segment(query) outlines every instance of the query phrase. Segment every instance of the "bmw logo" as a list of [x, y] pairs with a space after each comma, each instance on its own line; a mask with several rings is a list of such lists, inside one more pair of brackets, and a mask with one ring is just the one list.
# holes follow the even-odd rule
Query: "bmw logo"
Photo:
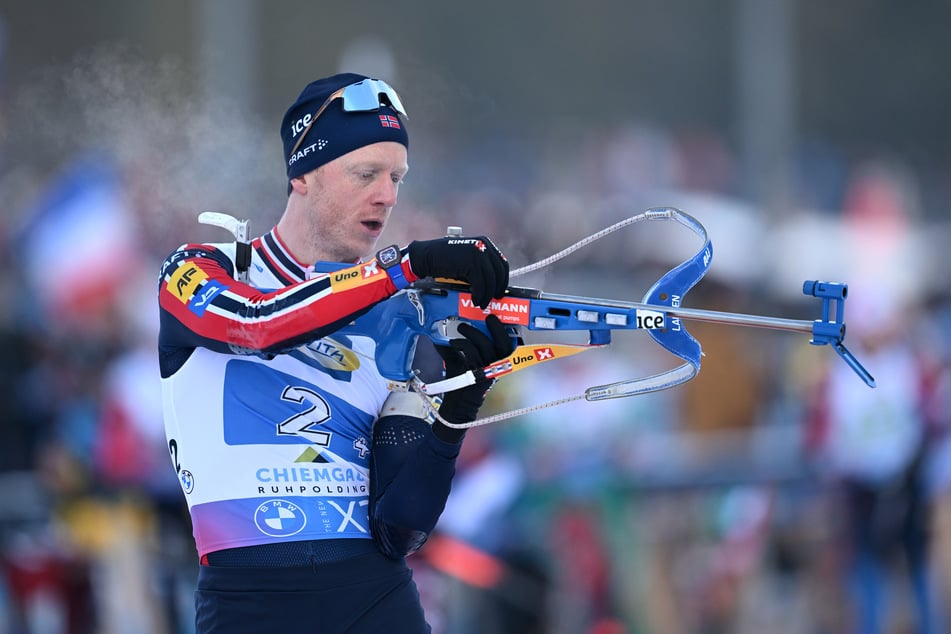
[[193, 474], [187, 470], [182, 470], [179, 475], [180, 479], [183, 489], [186, 494], [190, 493], [194, 490], [195, 483]]
[[297, 505], [285, 500], [273, 499], [265, 502], [256, 507], [254, 521], [259, 531], [266, 535], [274, 537], [285, 537], [297, 534], [306, 526], [307, 519], [302, 509]]

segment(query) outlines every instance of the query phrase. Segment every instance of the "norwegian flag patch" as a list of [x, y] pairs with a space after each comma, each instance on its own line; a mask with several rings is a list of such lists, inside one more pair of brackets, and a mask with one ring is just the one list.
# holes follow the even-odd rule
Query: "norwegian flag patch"
[[381, 126], [386, 127], [400, 129], [401, 127], [399, 120], [397, 117], [390, 115], [379, 115]]

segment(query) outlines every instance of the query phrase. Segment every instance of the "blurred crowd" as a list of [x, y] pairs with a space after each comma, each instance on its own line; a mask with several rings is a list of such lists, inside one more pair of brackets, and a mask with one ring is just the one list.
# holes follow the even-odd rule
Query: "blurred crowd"
[[[762, 209], [742, 198], [743, 172], [725, 142], [710, 131], [682, 133], [644, 124], [594, 131], [579, 151], [500, 152], [504, 142], [428, 156], [424, 130], [412, 160], [414, 169], [392, 221], [391, 242], [438, 235], [449, 223], [493, 236], [516, 267], [534, 262], [649, 206], [678, 206], [709, 229], [716, 254], [710, 272], [682, 302], [689, 307], [806, 319], [818, 318], [819, 303], [798, 293], [807, 277], [849, 282], [846, 344], [878, 381], [870, 390], [830, 347], [809, 346], [808, 336], [714, 324], [686, 324], [706, 351], [699, 377], [667, 392], [594, 403], [578, 400], [469, 432], [450, 503], [431, 542], [411, 559], [435, 633], [708, 634], [757, 632], [814, 634], [944, 632], [951, 622], [951, 349], [951, 295], [944, 250], [948, 198], [919, 188], [913, 171], [893, 159], [844, 157], [817, 171], [814, 154], [804, 154], [795, 197], [780, 209]], [[226, 238], [196, 225], [201, 206], [149, 194], [159, 187], [146, 160], [107, 146], [84, 149], [41, 177], [5, 166], [0, 181], [16, 206], [0, 215], [0, 384], [3, 406], [0, 470], [0, 634], [185, 634], [192, 630], [192, 592], [197, 563], [186, 510], [170, 463], [161, 418], [157, 364], [155, 295], [159, 262], [181, 241]], [[514, 284], [556, 292], [636, 302], [663, 272], [691, 254], [691, 233], [637, 224]], [[584, 393], [585, 388], [666, 370], [675, 360], [638, 333], [616, 333], [613, 345], [502, 379], [490, 393], [488, 414]], [[268, 208], [219, 209], [255, 219], [257, 233], [275, 220], [282, 205], [276, 185]]]

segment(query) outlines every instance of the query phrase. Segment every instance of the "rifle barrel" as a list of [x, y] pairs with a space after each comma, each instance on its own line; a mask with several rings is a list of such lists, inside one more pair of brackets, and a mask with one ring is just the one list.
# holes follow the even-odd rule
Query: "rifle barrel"
[[532, 295], [539, 299], [629, 310], [633, 309], [658, 311], [682, 319], [753, 327], [807, 333], [813, 333], [813, 321], [707, 310], [611, 300], [542, 292]]

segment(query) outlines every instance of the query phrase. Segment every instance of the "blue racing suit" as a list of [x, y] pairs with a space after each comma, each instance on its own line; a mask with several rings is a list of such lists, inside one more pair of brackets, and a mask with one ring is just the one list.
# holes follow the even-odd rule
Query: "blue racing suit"
[[[260, 618], [281, 618], [298, 632], [305, 626], [319, 632], [368, 631], [385, 622], [391, 632], [428, 632], [404, 556], [422, 545], [445, 506], [460, 444], [438, 440], [422, 416], [403, 407], [381, 418], [391, 391], [373, 362], [377, 342], [370, 337], [336, 332], [416, 279], [404, 251], [397, 276], [370, 260], [323, 275], [295, 261], [274, 229], [252, 241], [247, 282], [237, 281], [234, 244], [185, 244], [165, 259], [159, 281], [160, 330], [158, 343], [168, 449], [190, 512], [200, 567], [197, 600], [199, 631], [262, 631]], [[405, 623], [406, 629], [392, 629], [395, 622]]]

